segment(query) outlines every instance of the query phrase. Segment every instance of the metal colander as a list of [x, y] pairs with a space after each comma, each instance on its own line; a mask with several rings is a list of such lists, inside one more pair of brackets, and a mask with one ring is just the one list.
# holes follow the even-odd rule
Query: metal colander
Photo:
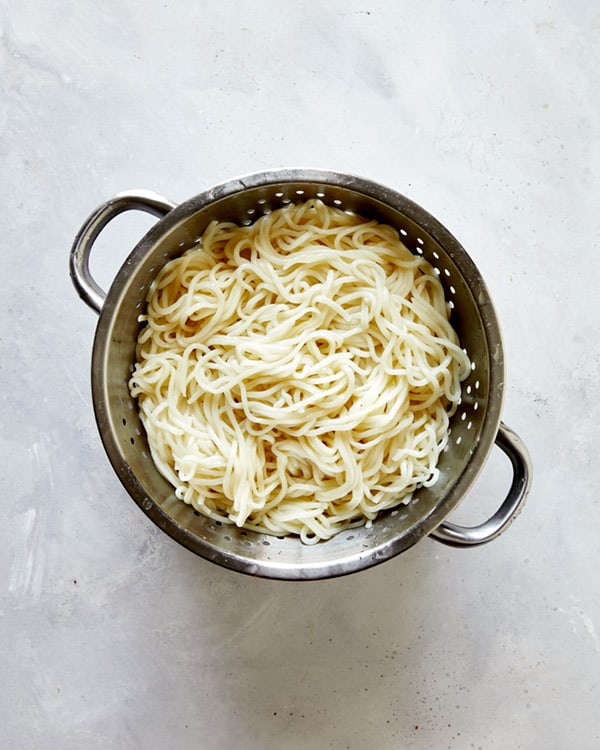
[[[430, 214], [402, 195], [376, 183], [345, 174], [318, 170], [286, 169], [253, 174], [222, 183], [177, 206], [152, 193], [141, 191], [123, 193], [99, 207], [86, 221], [74, 241], [70, 258], [71, 279], [83, 300], [99, 314], [92, 355], [92, 393], [97, 424], [110, 461], [131, 497], [162, 530], [189, 549], [213, 562], [244, 573], [273, 578], [302, 579], [335, 577], [372, 566], [404, 551], [426, 535], [456, 546], [483, 544], [499, 535], [516, 515], [528, 491], [531, 471], [528, 453], [519, 438], [500, 421], [504, 378], [503, 350], [499, 326], [487, 288], [474, 263], [456, 239]], [[315, 545], [303, 545], [297, 537], [274, 537], [208, 519], [175, 497], [173, 487], [156, 471], [134, 400], [129, 396], [128, 383], [133, 367], [140, 315], [150, 284], [164, 263], [195, 244], [209, 222], [215, 219], [248, 225], [273, 209], [312, 198], [393, 225], [410, 251], [423, 256], [435, 267], [452, 310], [452, 323], [472, 362], [472, 371], [464, 383], [461, 404], [451, 420], [449, 443], [439, 462], [440, 480], [432, 487], [418, 490], [409, 504], [381, 514], [370, 528], [353, 528]], [[161, 217], [131, 252], [105, 295], [89, 272], [89, 258], [93, 243], [104, 226], [122, 211], [140, 209]], [[513, 481], [497, 512], [485, 523], [467, 529], [444, 521], [465, 495], [482, 468], [495, 442], [508, 455], [513, 467]]]

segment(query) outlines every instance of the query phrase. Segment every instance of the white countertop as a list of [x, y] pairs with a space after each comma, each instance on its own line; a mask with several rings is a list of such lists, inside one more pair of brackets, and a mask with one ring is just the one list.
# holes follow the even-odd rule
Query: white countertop
[[[0, 526], [0, 642], [3, 652], [0, 686], [0, 734], [6, 748], [181, 748], [270, 750], [315, 748], [590, 749], [600, 747], [600, 524], [598, 434], [600, 418], [600, 186], [600, 13], [588, 0], [414, 3], [371, 0], [222, 2], [7, 2], [0, 9], [1, 46], [2, 330], [0, 341], [3, 522]], [[317, 166], [365, 176], [402, 192], [430, 211], [459, 238], [487, 280], [502, 325], [507, 371], [503, 418], [525, 441], [534, 462], [534, 482], [525, 510], [502, 537], [474, 550], [456, 550], [426, 539], [390, 562], [343, 579], [290, 584], [251, 578], [203, 561], [161, 533], [129, 499], [105, 456], [94, 421], [88, 370], [97, 317], [77, 298], [68, 276], [68, 251], [78, 227], [96, 205], [123, 189], [143, 186], [178, 202], [238, 174], [280, 166]], [[104, 288], [153, 219], [135, 215], [111, 225], [94, 250], [93, 270]], [[453, 517], [465, 523], [480, 520], [500, 503], [508, 484], [506, 462], [495, 448], [475, 489]]]

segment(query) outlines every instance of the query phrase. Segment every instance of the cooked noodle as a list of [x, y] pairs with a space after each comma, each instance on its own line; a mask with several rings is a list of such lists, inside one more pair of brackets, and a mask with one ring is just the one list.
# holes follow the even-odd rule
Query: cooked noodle
[[308, 543], [328, 538], [351, 525], [370, 523], [381, 510], [409, 501], [416, 488], [436, 483], [438, 458], [447, 442], [449, 417], [455, 409], [470, 364], [449, 321], [449, 308], [440, 282], [429, 262], [409, 252], [393, 228], [312, 200], [273, 211], [248, 226], [212, 221], [196, 246], [165, 265], [151, 286], [137, 346], [137, 362], [130, 382], [157, 468], [176, 489], [176, 496], [211, 518], [276, 535], [295, 533]]

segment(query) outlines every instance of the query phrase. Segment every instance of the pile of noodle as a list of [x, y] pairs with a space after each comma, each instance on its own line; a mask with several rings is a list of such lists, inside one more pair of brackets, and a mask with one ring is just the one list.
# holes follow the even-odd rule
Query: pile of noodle
[[308, 543], [328, 538], [351, 525], [370, 523], [380, 511], [409, 501], [416, 488], [436, 482], [438, 457], [447, 443], [449, 417], [455, 408], [470, 364], [449, 321], [449, 308], [440, 281], [427, 261], [409, 252], [393, 228], [312, 200], [272, 211], [248, 226], [213, 221], [206, 229], [197, 245], [164, 266], [151, 286], [137, 346], [137, 361], [130, 382], [157, 468], [176, 489], [176, 496], [211, 518], [276, 535], [297, 534]]

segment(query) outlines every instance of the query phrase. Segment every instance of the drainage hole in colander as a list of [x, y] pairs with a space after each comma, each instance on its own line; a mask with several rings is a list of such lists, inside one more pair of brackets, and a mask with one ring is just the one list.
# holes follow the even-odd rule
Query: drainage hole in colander
[[130, 437], [130, 442], [133, 446], [135, 443], [135, 441], [134, 437]]
[[227, 542], [231, 542], [232, 540], [232, 538], [228, 535], [226, 535], [222, 538]]
[[123, 426], [126, 426], [127, 425], [127, 421], [126, 418], [122, 418], [122, 422]]

